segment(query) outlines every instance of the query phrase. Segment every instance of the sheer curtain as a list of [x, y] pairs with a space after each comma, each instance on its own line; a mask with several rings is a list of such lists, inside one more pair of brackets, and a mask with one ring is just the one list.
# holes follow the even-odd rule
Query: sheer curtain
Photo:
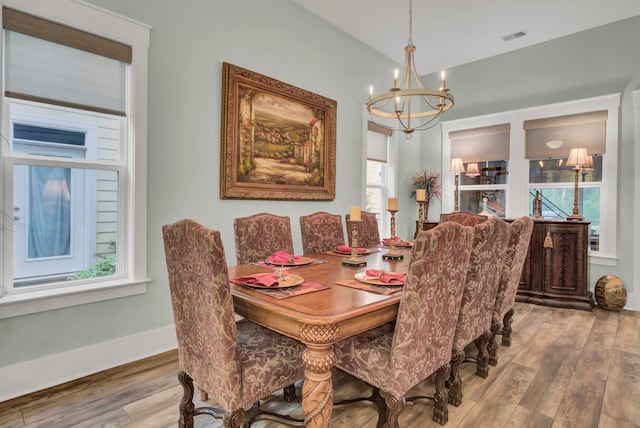
[[31, 166], [29, 177], [30, 182], [28, 255], [29, 259], [38, 258], [70, 255], [71, 230], [70, 189], [70, 168]]

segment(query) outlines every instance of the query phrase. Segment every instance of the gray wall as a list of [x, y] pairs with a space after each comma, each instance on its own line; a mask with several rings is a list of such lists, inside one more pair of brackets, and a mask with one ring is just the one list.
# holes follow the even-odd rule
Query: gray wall
[[[289, 0], [162, 1], [154, 0], [89, 0], [95, 4], [153, 26], [149, 62], [149, 131], [148, 252], [149, 292], [143, 295], [35, 314], [0, 321], [0, 367], [172, 324], [172, 320], [160, 226], [187, 216], [221, 231], [229, 263], [235, 263], [232, 218], [264, 211], [291, 216], [296, 250], [301, 251], [298, 216], [319, 210], [340, 213], [359, 202], [361, 181], [362, 102], [366, 99], [369, 83], [386, 88], [395, 63], [313, 16]], [[337, 135], [337, 196], [333, 202], [225, 201], [219, 199], [221, 84], [221, 65], [224, 60], [334, 99], [338, 102]], [[632, 195], [633, 122], [628, 87], [640, 70], [640, 60], [634, 45], [640, 38], [640, 19], [634, 19], [449, 70], [447, 79], [457, 100], [447, 119], [457, 118], [623, 91], [620, 154], [620, 195]], [[411, 236], [418, 208], [408, 198], [407, 172], [423, 167], [440, 167], [440, 133], [436, 128], [408, 141], [400, 138], [400, 201], [399, 232]], [[619, 205], [618, 267], [605, 270], [630, 281], [632, 265], [632, 200], [621, 198]], [[438, 218], [439, 203], [431, 206], [431, 218]], [[591, 269], [592, 281], [601, 274], [597, 269]]]

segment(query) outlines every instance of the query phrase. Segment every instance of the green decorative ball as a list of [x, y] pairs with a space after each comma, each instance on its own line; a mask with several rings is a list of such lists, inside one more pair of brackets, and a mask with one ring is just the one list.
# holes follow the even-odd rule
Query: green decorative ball
[[605, 309], [614, 310], [619, 310], [623, 308], [627, 301], [627, 292], [621, 279], [614, 275], [603, 275], [597, 282], [595, 286], [595, 299], [599, 306]]

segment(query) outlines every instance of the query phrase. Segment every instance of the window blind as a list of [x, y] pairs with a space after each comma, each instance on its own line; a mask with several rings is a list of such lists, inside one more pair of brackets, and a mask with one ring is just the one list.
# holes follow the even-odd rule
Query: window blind
[[585, 147], [589, 155], [606, 153], [606, 132], [607, 110], [576, 114], [524, 121], [525, 139], [525, 157], [529, 159], [567, 157], [571, 148]]
[[451, 143], [451, 158], [461, 158], [464, 163], [507, 160], [509, 159], [510, 124], [499, 124], [490, 126], [449, 132], [449, 136]]
[[387, 138], [391, 133], [391, 129], [382, 126], [369, 121], [368, 123], [367, 140], [367, 159], [382, 162], [387, 162], [388, 158], [387, 153]]
[[120, 43], [7, 8], [3, 8], [3, 20], [5, 47], [5, 96], [125, 116], [126, 106], [126, 66], [132, 59], [131, 47]]

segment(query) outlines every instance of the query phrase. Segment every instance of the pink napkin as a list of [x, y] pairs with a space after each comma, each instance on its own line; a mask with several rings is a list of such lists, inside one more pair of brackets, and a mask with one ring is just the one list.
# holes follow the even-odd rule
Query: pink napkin
[[[350, 253], [352, 250], [353, 249], [349, 246], [346, 245], [336, 246], [336, 250], [340, 252], [346, 252]], [[366, 252], [366, 248], [356, 247], [357, 252], [361, 254]]]
[[389, 272], [382, 270], [374, 269], [370, 269], [365, 271], [365, 275], [370, 278], [375, 278], [383, 282], [388, 283], [394, 282], [395, 283], [400, 283], [404, 284], [406, 275], [407, 274], [394, 272]]
[[406, 246], [410, 244], [410, 242], [409, 241], [405, 241], [401, 239], [397, 236], [392, 237], [394, 238], [383, 238], [382, 241], [384, 245], [390, 245], [391, 241], [393, 240], [397, 246]]
[[241, 284], [256, 285], [264, 286], [269, 287], [277, 287], [279, 284], [277, 275], [273, 273], [268, 273], [266, 274], [259, 274], [243, 276], [237, 278], [233, 281]]
[[275, 264], [279, 264], [288, 263], [286, 264], [296, 263], [300, 261], [301, 257], [293, 255], [287, 252], [283, 251], [276, 251], [275, 253], [267, 257], [267, 262]]

